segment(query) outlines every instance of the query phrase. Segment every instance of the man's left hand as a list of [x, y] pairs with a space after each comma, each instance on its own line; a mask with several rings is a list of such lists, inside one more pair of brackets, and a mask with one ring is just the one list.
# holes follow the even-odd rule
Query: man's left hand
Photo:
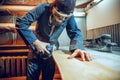
[[81, 56], [79, 57], [83, 60], [81, 61], [91, 61], [92, 59], [89, 53], [88, 53], [84, 50], [77, 49], [72, 53], [74, 54], [72, 54], [67, 58], [69, 59], [79, 56]]

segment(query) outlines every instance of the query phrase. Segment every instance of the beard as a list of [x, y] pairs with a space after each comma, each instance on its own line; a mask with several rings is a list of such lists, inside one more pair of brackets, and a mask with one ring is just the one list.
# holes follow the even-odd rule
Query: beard
[[54, 25], [59, 27], [60, 26], [65, 22], [62, 20], [60, 20], [56, 18], [53, 16], [51, 18], [51, 25]]

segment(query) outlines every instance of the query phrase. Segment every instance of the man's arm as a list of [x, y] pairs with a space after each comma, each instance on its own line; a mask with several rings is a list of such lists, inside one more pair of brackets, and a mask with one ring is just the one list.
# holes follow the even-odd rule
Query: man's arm
[[16, 26], [18, 29], [17, 28], [18, 32], [22, 35], [23, 38], [23, 35], [25, 39], [31, 44], [35, 41], [37, 40], [37, 38], [34, 34], [29, 28], [30, 25], [38, 19], [43, 12], [44, 10], [45, 4], [41, 4], [43, 5], [40, 5], [35, 8], [27, 13], [24, 17], [20, 18], [17, 18], [16, 21]]
[[32, 44], [36, 47], [39, 52], [44, 52], [44, 51], [48, 52], [44, 46], [49, 45], [46, 43], [42, 42], [38, 40], [36, 36], [29, 28], [30, 25], [38, 19], [45, 9], [45, 6], [49, 4], [43, 4], [38, 6], [37, 7], [29, 12], [22, 18], [17, 18], [16, 23], [17, 30], [18, 32], [21, 36], [27, 45], [31, 45]]
[[91, 59], [90, 55], [86, 52], [83, 44], [83, 37], [82, 37], [80, 29], [78, 29], [78, 28], [75, 21], [74, 16], [72, 16], [68, 21], [68, 23], [66, 27], [68, 35], [70, 38], [71, 39], [70, 44], [70, 50], [73, 54], [68, 57], [68, 58], [72, 58], [80, 55], [80, 57], [81, 57], [83, 61], [90, 61]]

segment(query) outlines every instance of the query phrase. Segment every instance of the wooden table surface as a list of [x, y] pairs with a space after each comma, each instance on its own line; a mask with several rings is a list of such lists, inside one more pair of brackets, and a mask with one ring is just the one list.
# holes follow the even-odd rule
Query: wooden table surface
[[74, 58], [72, 59], [68, 59], [66, 58], [70, 55], [64, 53], [63, 51], [55, 51], [53, 52], [53, 56], [58, 67], [62, 78], [62, 80], [120, 80], [120, 63], [119, 65], [120, 60], [120, 56], [108, 53], [98, 52], [99, 51], [88, 50], [88, 53], [89, 51], [93, 59], [91, 62], [83, 62], [79, 60]]

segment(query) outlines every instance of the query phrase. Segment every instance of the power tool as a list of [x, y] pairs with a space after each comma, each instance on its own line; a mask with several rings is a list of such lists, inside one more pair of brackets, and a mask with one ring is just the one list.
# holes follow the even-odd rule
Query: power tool
[[45, 52], [44, 54], [39, 52], [36, 48], [36, 47], [29, 43], [24, 35], [21, 34], [23, 33], [19, 30], [22, 28], [19, 29], [18, 27], [17, 30], [19, 34], [22, 38], [26, 45], [31, 48], [33, 52], [36, 56], [36, 57], [44, 59], [47, 59], [51, 57], [52, 56], [53, 46], [54, 45], [48, 45], [47, 44], [46, 49], [51, 53], [49, 54]]
[[47, 52], [43, 53], [38, 52], [38, 50], [32, 45], [30, 46], [33, 51], [34, 54], [39, 58], [41, 58], [45, 60], [51, 57], [52, 55], [53, 50], [53, 46], [51, 45], [47, 45], [46, 48], [50, 53], [51, 54], [45, 53]]

